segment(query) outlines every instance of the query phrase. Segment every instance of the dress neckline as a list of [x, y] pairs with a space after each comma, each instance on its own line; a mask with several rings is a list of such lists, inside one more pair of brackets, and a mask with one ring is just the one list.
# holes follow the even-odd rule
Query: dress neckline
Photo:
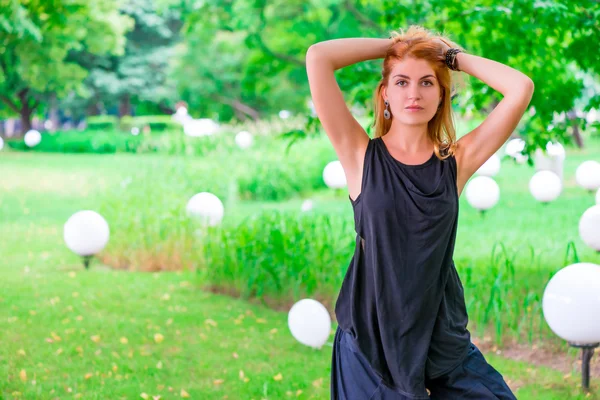
[[382, 137], [378, 137], [379, 141], [380, 141], [385, 153], [396, 163], [401, 166], [405, 168], [420, 168], [425, 167], [432, 163], [437, 156], [436, 157], [435, 151], [434, 151], [429, 159], [423, 163], [419, 164], [406, 164], [393, 157], [389, 151]]

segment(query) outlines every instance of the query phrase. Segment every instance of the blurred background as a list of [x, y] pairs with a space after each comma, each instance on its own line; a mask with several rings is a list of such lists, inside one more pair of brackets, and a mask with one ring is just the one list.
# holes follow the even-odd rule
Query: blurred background
[[[335, 318], [332, 310], [355, 245], [354, 221], [343, 174], [311, 105], [304, 54], [313, 42], [346, 37], [388, 37], [391, 31], [417, 24], [446, 35], [472, 53], [504, 63], [526, 73], [536, 84], [532, 102], [510, 141], [471, 180], [461, 199], [455, 260], [465, 291], [473, 340], [507, 380], [519, 399], [586, 399], [599, 397], [600, 357], [591, 357], [589, 391], [581, 380], [587, 365], [571, 342], [600, 343], [600, 304], [591, 294], [600, 290], [600, 81], [600, 4], [596, 1], [495, 1], [247, 0], [0, 0], [0, 369], [0, 399], [175, 399], [329, 399], [329, 374]], [[339, 69], [335, 74], [351, 112], [371, 135], [373, 119], [372, 96], [380, 76], [381, 59]], [[459, 137], [478, 126], [503, 97], [481, 82], [465, 74], [452, 103]], [[547, 303], [549, 282], [561, 271], [567, 271], [552, 290], [573, 302], [572, 307]], [[587, 271], [564, 268], [580, 262], [595, 266]]]

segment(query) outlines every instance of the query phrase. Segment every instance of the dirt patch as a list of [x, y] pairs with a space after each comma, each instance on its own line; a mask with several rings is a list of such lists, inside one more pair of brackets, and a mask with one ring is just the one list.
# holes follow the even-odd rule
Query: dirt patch
[[[512, 360], [523, 361], [538, 366], [545, 366], [561, 372], [565, 374], [569, 374], [581, 376], [581, 351], [579, 348], [576, 354], [572, 354], [560, 349], [552, 349], [535, 345], [528, 345], [516, 343], [509, 343], [502, 346], [501, 348], [496, 346], [489, 337], [484, 339], [472, 337], [472, 342], [485, 354], [493, 353]], [[600, 347], [596, 349], [590, 363], [590, 374], [592, 378], [600, 376]]]

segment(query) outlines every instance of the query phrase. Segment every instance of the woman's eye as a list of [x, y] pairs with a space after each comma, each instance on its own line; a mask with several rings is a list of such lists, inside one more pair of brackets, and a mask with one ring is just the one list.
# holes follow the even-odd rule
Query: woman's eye
[[[423, 83], [426, 83], [429, 84], [424, 86], [431, 86], [434, 84], [430, 81], [423, 81]], [[405, 81], [399, 81], [397, 84], [408, 83]], [[406, 86], [404, 85], [399, 85], [402, 86]]]

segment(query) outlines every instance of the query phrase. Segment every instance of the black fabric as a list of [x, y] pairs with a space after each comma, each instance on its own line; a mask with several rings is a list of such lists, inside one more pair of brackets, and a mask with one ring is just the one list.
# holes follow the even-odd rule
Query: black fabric
[[388, 387], [411, 398], [426, 399], [425, 379], [441, 375], [463, 361], [469, 349], [470, 335], [466, 328], [467, 319], [462, 288], [452, 260], [458, 219], [458, 195], [456, 185], [456, 162], [453, 156], [441, 161], [434, 153], [426, 163], [418, 165], [406, 165], [392, 157], [381, 138], [370, 139], [365, 155], [360, 196], [352, 202], [357, 236], [355, 250], [340, 290], [335, 309], [337, 321], [342, 330], [349, 332], [358, 349], [375, 372]]
[[[350, 333], [342, 331], [338, 325], [334, 340], [332, 355], [331, 386], [331, 400], [407, 400], [412, 398], [389, 388], [381, 378], [373, 371], [368, 362], [359, 351], [351, 337]], [[461, 363], [445, 374], [434, 379], [426, 379], [426, 385], [430, 393], [429, 400], [469, 399], [478, 400], [516, 400], [515, 396], [505, 381], [502, 375], [489, 364], [476, 346], [470, 342], [467, 355]]]

